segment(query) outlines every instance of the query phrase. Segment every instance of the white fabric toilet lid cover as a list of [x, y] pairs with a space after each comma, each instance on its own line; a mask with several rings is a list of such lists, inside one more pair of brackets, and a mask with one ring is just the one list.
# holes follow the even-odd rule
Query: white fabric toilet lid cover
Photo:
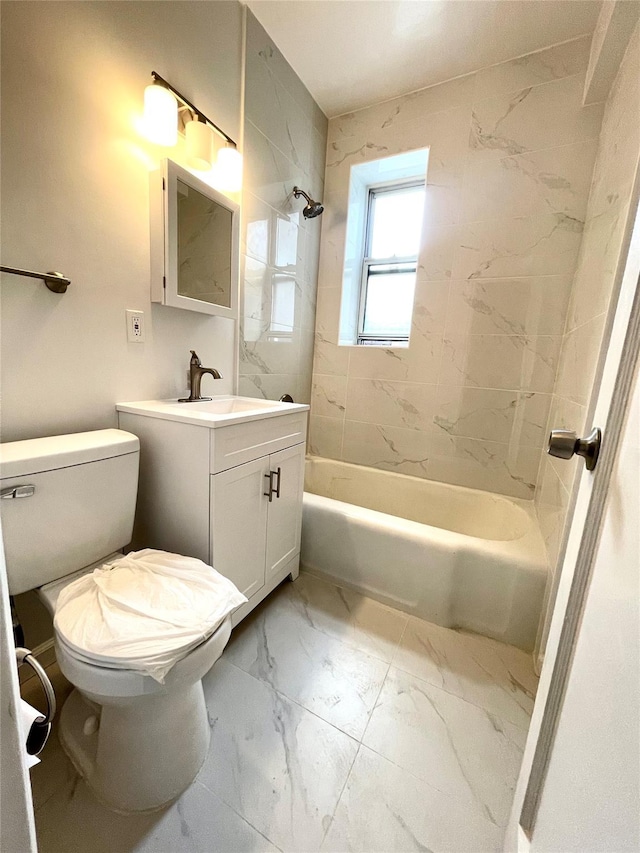
[[72, 582], [60, 592], [53, 624], [61, 640], [83, 660], [147, 674], [161, 682], [171, 668], [185, 653], [205, 640], [221, 625], [225, 618], [247, 600], [231, 581], [200, 560], [158, 550], [144, 549], [111, 561]]

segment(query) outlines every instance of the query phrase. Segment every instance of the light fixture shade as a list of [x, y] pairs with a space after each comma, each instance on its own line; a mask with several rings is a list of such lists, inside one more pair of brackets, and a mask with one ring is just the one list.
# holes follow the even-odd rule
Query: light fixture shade
[[216, 173], [216, 183], [222, 189], [231, 192], [238, 192], [242, 187], [242, 181], [243, 159], [242, 155], [236, 148], [228, 146], [220, 149], [217, 156]]
[[176, 146], [178, 135], [178, 102], [174, 95], [162, 85], [153, 84], [145, 87], [144, 98], [144, 112], [143, 121], [145, 134], [150, 141], [163, 146]]
[[213, 142], [213, 131], [211, 127], [203, 122], [194, 120], [188, 122], [185, 128], [185, 132], [189, 165], [194, 169], [203, 171], [210, 170], [213, 164], [212, 146]]

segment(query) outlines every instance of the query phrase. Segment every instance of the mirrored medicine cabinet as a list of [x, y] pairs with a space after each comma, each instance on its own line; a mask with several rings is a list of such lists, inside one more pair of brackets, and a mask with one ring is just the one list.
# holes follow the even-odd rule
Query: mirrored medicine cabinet
[[172, 161], [167, 158], [160, 169], [150, 174], [151, 288], [151, 301], [165, 305], [230, 318], [237, 318], [238, 306], [239, 205]]

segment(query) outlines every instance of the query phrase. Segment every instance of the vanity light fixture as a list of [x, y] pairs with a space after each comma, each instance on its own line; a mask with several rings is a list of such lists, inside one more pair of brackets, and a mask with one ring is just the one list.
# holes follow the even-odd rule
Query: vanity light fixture
[[217, 158], [216, 169], [216, 177], [218, 186], [225, 191], [236, 192], [240, 191], [242, 184], [242, 175], [243, 161], [242, 156], [235, 147], [227, 145], [219, 150]]
[[[215, 164], [216, 182], [222, 189], [233, 192], [240, 191], [242, 183], [242, 155], [238, 152], [235, 141], [223, 131], [200, 110], [153, 70], [152, 75], [153, 83], [145, 89], [144, 112], [145, 133], [151, 141], [167, 146], [172, 146], [177, 143], [178, 123], [178, 114], [182, 113], [189, 165], [198, 171], [207, 171], [214, 167], [214, 132], [224, 140], [224, 147], [220, 148]], [[172, 105], [172, 111], [168, 108]]]
[[159, 85], [151, 84], [145, 88], [144, 97], [144, 115], [143, 119], [144, 133], [150, 141], [163, 146], [171, 147], [176, 145], [178, 137], [178, 101], [169, 89]]
[[189, 165], [198, 170], [203, 171], [207, 171], [211, 169], [213, 165], [213, 129], [203, 121], [196, 119], [187, 122], [185, 126], [185, 133], [187, 148], [187, 154]]

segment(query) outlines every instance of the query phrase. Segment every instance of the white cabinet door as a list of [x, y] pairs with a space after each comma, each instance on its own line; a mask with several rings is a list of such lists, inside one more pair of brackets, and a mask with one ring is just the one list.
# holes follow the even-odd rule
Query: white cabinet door
[[234, 582], [240, 591], [249, 598], [265, 584], [265, 557], [268, 499], [263, 495], [268, 489], [269, 457], [264, 457], [210, 477], [211, 485], [211, 561], [215, 569]]
[[275, 574], [300, 551], [302, 502], [304, 470], [304, 444], [299, 444], [268, 456], [271, 472], [276, 472], [273, 477], [274, 489], [279, 485], [279, 498], [273, 493], [273, 499], [268, 505], [267, 547], [266, 554], [266, 580]]

